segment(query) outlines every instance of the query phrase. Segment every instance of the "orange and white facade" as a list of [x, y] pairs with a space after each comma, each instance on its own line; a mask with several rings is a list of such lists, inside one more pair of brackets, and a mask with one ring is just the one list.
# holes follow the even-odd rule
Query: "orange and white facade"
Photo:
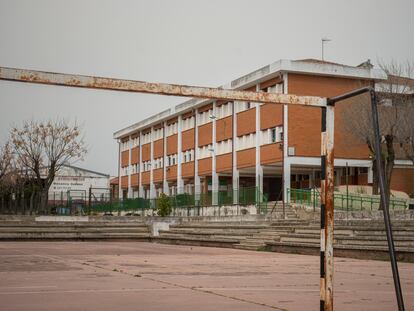
[[[218, 191], [231, 191], [246, 187], [256, 187], [267, 194], [269, 200], [288, 199], [288, 188], [307, 188], [319, 186], [321, 144], [320, 140], [321, 112], [318, 108], [309, 107], [239, 102], [227, 102], [212, 100], [192, 99], [114, 133], [114, 137], [119, 143], [119, 198], [133, 197], [156, 198], [163, 192], [169, 195], [183, 193], [197, 194], [211, 192], [214, 205]], [[230, 89], [328, 97], [336, 96], [362, 86], [375, 84], [387, 78], [384, 71], [366, 66], [356, 67], [312, 60], [297, 61], [281, 60], [232, 81], [222, 88]], [[342, 104], [337, 104], [335, 111], [335, 172], [337, 186], [344, 183], [343, 171], [347, 164], [351, 169], [350, 184], [365, 185], [372, 183], [372, 164], [366, 144], [350, 139], [340, 112]], [[410, 162], [397, 160], [392, 189], [409, 192], [413, 182], [414, 171]]]

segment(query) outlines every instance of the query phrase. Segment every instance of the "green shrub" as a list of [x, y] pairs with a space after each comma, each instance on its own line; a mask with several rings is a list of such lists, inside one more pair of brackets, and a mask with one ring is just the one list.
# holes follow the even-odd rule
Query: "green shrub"
[[170, 215], [172, 210], [170, 200], [168, 196], [166, 194], [162, 193], [159, 198], [158, 200], [157, 215], [163, 217], [168, 216]]

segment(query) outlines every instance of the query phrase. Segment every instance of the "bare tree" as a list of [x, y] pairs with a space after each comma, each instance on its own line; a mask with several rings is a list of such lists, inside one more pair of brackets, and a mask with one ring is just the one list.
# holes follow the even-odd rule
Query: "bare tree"
[[374, 148], [374, 138], [371, 111], [369, 95], [363, 95], [346, 102], [342, 110], [342, 115], [345, 121], [345, 125], [353, 138], [366, 143], [373, 161], [373, 171], [374, 175], [373, 188], [373, 193], [378, 195], [378, 175], [375, 162], [381, 159], [385, 173], [387, 189], [387, 194], [390, 195], [390, 188], [393, 168], [394, 168], [396, 156], [400, 154], [402, 145], [409, 151], [410, 141], [412, 146], [413, 128], [412, 102], [413, 80], [411, 79], [414, 67], [408, 61], [405, 65], [394, 62], [386, 64], [380, 61], [380, 66], [387, 74], [387, 80], [376, 84], [376, 88], [378, 96], [378, 108], [381, 140], [381, 155], [376, 155]]
[[33, 176], [37, 189], [40, 189], [40, 207], [42, 211], [46, 211], [48, 199], [48, 191], [55, 178], [56, 174], [63, 165], [83, 158], [87, 151], [82, 137], [81, 137], [79, 128], [76, 124], [72, 126], [68, 124], [65, 120], [59, 120], [55, 121], [41, 122], [32, 121], [24, 122], [22, 129], [15, 127], [11, 130], [11, 137], [14, 151], [18, 159], [29, 176]]
[[9, 141], [7, 141], [4, 145], [0, 147], [0, 180], [8, 173], [11, 167], [12, 161], [12, 151], [11, 146]]
[[10, 188], [9, 175], [11, 171], [12, 164], [13, 158], [10, 142], [6, 142], [5, 144], [0, 147], [0, 207], [2, 212], [5, 207], [5, 196], [10, 192]]

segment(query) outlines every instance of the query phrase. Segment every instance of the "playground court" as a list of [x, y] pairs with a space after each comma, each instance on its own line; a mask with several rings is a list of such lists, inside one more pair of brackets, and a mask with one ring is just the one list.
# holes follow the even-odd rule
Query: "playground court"
[[[319, 257], [311, 256], [225, 249], [167, 245], [139, 242], [0, 242], [0, 309], [9, 311], [22, 310], [97, 310], [101, 311], [112, 310], [180, 311], [193, 310], [201, 311], [208, 310], [319, 310]], [[396, 310], [392, 277], [388, 262], [335, 258], [335, 310]], [[414, 310], [414, 264], [400, 263], [401, 281], [407, 310]]]

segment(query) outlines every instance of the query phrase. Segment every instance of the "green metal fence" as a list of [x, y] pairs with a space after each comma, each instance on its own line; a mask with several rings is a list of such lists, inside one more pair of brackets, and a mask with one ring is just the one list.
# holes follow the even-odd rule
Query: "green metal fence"
[[[347, 210], [351, 211], [362, 210], [378, 210], [380, 205], [380, 198], [375, 196], [352, 194], [347, 195], [342, 193], [334, 193], [334, 205], [335, 209], [340, 210]], [[316, 189], [288, 189], [288, 197], [290, 198], [290, 202], [310, 206], [316, 208], [320, 206], [320, 192]], [[390, 206], [389, 204], [391, 210], [399, 209], [400, 210], [407, 209], [408, 207], [407, 201], [403, 199], [391, 198], [390, 201]]]
[[[175, 210], [178, 208], [197, 209], [197, 212], [191, 214], [200, 214], [200, 207], [217, 206], [230, 206], [236, 204], [243, 206], [252, 205], [256, 205], [258, 213], [267, 213], [267, 195], [260, 192], [257, 187], [247, 187], [231, 191], [218, 191], [216, 197], [213, 192], [198, 194], [179, 194], [168, 197], [172, 210], [172, 214], [175, 215]], [[159, 204], [159, 198], [152, 199], [134, 198], [136, 199], [111, 200], [104, 202], [100, 201], [96, 202], [91, 202], [88, 208], [88, 213], [101, 213], [116, 214], [122, 212], [140, 213], [142, 216], [144, 213], [155, 214]], [[218, 198], [215, 203], [213, 199], [214, 197]]]

